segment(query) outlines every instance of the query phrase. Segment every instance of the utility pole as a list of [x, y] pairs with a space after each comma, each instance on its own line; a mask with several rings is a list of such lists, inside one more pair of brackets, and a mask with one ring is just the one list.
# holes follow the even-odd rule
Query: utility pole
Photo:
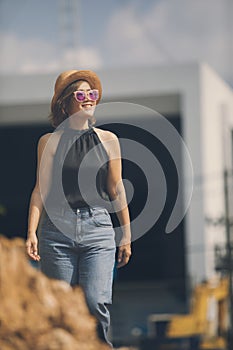
[[227, 32], [226, 36], [227, 44], [227, 57], [228, 55], [227, 66], [229, 71], [228, 72], [229, 79], [228, 80], [232, 86], [233, 82], [233, 70], [232, 66], [233, 52], [233, 24], [232, 20], [233, 6], [233, 1], [231, 0], [227, 0], [226, 3], [226, 26]]
[[[229, 350], [233, 350], [233, 262], [232, 249], [231, 228], [232, 224], [230, 219], [229, 210], [229, 188], [228, 181], [229, 173], [227, 169], [225, 169], [224, 172], [224, 188], [225, 210], [225, 216], [226, 238], [226, 267], [228, 272], [229, 280], [229, 322], [230, 320], [228, 339], [228, 348]], [[231, 179], [232, 177], [232, 170], [230, 173]]]
[[81, 10], [79, 4], [79, 0], [60, 0], [59, 5], [59, 13], [61, 49], [62, 64], [64, 69], [74, 69], [79, 63], [79, 59], [77, 54], [79, 46], [80, 36], [80, 12]]

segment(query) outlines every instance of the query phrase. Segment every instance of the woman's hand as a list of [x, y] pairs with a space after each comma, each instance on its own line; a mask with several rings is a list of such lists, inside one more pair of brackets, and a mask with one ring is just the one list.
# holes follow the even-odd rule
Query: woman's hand
[[118, 265], [117, 263], [117, 268], [119, 268], [127, 264], [129, 261], [131, 254], [131, 245], [130, 243], [128, 244], [119, 246], [118, 249], [118, 255], [117, 259]]
[[38, 240], [36, 234], [37, 233], [32, 233], [34, 234], [29, 234], [26, 243], [26, 247], [27, 253], [31, 259], [36, 260], [34, 261], [38, 261], [40, 260], [40, 256], [38, 254]]

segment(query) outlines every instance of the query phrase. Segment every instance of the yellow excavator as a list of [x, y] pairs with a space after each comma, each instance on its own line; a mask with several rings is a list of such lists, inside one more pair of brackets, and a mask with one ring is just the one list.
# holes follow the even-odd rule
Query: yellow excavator
[[[228, 350], [226, 338], [229, 327], [229, 279], [225, 277], [218, 280], [201, 283], [194, 288], [191, 299], [190, 313], [185, 315], [153, 314], [149, 315], [148, 320], [148, 338], [157, 340], [157, 346], [151, 347], [151, 349], [174, 349], [171, 344], [180, 344], [178, 348], [192, 349], [211, 350], [221, 349]], [[164, 344], [162, 348], [160, 344]]]

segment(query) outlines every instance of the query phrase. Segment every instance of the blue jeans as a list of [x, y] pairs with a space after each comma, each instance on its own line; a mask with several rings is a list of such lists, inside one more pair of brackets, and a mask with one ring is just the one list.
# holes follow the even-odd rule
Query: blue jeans
[[98, 333], [101, 340], [112, 346], [107, 337], [107, 333], [110, 325], [110, 316], [107, 304], [112, 304], [112, 291], [113, 273], [116, 247], [115, 242], [115, 233], [110, 216], [106, 208], [99, 207], [76, 209], [76, 215], [69, 211], [65, 212], [63, 217], [55, 214], [57, 222], [60, 220], [70, 226], [75, 233], [74, 237], [70, 237], [61, 232], [50, 219], [46, 214], [42, 215], [38, 229], [39, 247], [39, 253], [41, 257], [40, 265], [41, 271], [51, 278], [63, 280], [73, 286], [79, 284], [84, 291], [86, 297], [86, 301], [90, 311], [96, 318], [98, 322]]

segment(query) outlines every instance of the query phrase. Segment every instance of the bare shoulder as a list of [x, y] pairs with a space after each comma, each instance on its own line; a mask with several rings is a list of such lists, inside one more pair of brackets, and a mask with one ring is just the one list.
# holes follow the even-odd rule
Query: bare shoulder
[[99, 128], [94, 127], [93, 129], [95, 130], [99, 137], [100, 137], [101, 141], [110, 141], [114, 140], [117, 141], [118, 139], [117, 135], [114, 133], [110, 131], [101, 129]]
[[100, 140], [103, 144], [106, 150], [109, 157], [109, 158], [116, 157], [116, 153], [118, 156], [120, 153], [120, 144], [118, 138], [116, 134], [110, 131], [97, 128], [94, 128], [94, 129], [98, 135]]
[[53, 154], [54, 154], [58, 143], [61, 135], [61, 132], [52, 132], [44, 134], [39, 138], [38, 143], [38, 148], [42, 150], [42, 152], [45, 147], [47, 144], [47, 146], [51, 152]]
[[48, 133], [44, 134], [40, 137], [38, 142], [42, 143], [40, 144], [46, 143], [47, 143], [47, 142], [49, 138], [52, 134], [53, 133]]

